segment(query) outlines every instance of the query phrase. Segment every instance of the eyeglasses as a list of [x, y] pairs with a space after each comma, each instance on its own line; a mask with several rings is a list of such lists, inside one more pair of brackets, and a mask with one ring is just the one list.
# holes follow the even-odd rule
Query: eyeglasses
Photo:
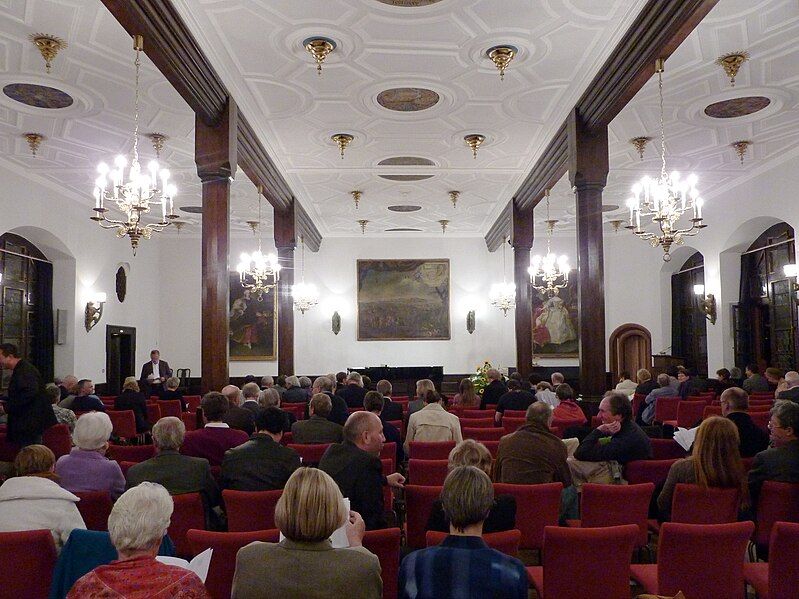
[[787, 428], [787, 427], [771, 424], [773, 423], [769, 421], [767, 425], [767, 426], [769, 430], [778, 429], [783, 429]]

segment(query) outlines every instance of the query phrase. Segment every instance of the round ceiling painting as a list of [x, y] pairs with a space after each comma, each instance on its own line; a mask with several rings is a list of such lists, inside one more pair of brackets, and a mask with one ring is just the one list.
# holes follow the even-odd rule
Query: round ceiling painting
[[33, 84], [23, 83], [12, 83], [3, 87], [3, 93], [8, 97], [16, 101], [26, 105], [38, 108], [53, 109], [59, 109], [68, 107], [73, 104], [73, 98], [64, 91], [51, 87]]
[[379, 162], [378, 165], [383, 166], [435, 166], [435, 163], [431, 160], [426, 158], [409, 156], [398, 156], [384, 159]]
[[442, 0], [377, 0], [377, 1], [388, 5], [402, 7], [418, 7], [430, 5], [440, 2]]
[[392, 205], [387, 207], [388, 211], [398, 212], [402, 213], [413, 212], [421, 210], [421, 206], [415, 205]]
[[438, 94], [432, 90], [421, 88], [392, 88], [380, 92], [377, 97], [377, 101], [380, 105], [389, 110], [403, 112], [413, 112], [427, 109], [437, 104], [440, 98]]
[[402, 227], [398, 228], [391, 228], [384, 230], [387, 232], [420, 232], [423, 230], [418, 228], [413, 228]]
[[747, 96], [721, 101], [708, 105], [704, 110], [705, 114], [713, 118], [718, 118], [722, 119], [740, 117], [755, 113], [768, 107], [771, 101], [768, 97], [760, 96]]
[[387, 180], [403, 182], [412, 181], [419, 181], [429, 179], [435, 176], [433, 175], [417, 175], [387, 174], [382, 174], [377, 176]]

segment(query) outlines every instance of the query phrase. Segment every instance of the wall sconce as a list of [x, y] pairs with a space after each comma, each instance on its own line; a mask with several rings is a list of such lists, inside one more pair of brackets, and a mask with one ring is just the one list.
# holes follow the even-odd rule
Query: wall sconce
[[102, 316], [104, 304], [107, 299], [106, 293], [97, 293], [92, 299], [87, 302], [85, 312], [85, 328], [88, 333], [100, 320]]
[[341, 318], [338, 312], [339, 311], [335, 311], [332, 316], [331, 320], [332, 332], [336, 335], [338, 335], [341, 329]]
[[473, 334], [475, 330], [476, 321], [474, 309], [467, 312], [466, 321], [466, 327], [469, 334]]
[[703, 284], [694, 285], [694, 294], [700, 297], [699, 304], [700, 310], [704, 313], [706, 318], [713, 324], [715, 324], [717, 315], [716, 304], [715, 298], [713, 294], [709, 294], [705, 296], [705, 288]]

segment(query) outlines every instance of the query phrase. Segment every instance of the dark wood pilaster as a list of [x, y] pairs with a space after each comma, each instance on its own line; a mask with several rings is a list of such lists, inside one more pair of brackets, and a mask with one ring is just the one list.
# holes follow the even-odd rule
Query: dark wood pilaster
[[522, 210], [517, 207], [514, 201], [511, 234], [511, 243], [513, 247], [514, 263], [514, 280], [516, 287], [515, 325], [516, 349], [516, 366], [522, 377], [527, 378], [531, 372], [532, 364], [532, 291], [529, 281], [530, 252], [533, 244], [533, 209]]
[[296, 243], [294, 203], [289, 209], [281, 212], [275, 210], [274, 219], [274, 229], [275, 243], [278, 253], [279, 262], [282, 268], [278, 285], [278, 374], [294, 375], [294, 315], [291, 289], [294, 283], [294, 258]]

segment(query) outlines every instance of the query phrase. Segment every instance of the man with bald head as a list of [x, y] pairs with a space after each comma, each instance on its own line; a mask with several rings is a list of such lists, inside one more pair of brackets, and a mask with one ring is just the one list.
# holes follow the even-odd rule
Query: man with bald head
[[385, 441], [382, 424], [379, 417], [373, 412], [359, 411], [349, 415], [343, 430], [343, 442], [331, 445], [324, 454], [318, 467], [332, 477], [338, 485], [344, 497], [349, 498], [351, 510], [361, 514], [369, 531], [386, 527], [383, 505], [383, 493], [382, 486], [386, 484], [398, 488], [402, 487], [405, 479], [400, 473], [394, 473], [386, 477], [382, 476], [382, 466], [379, 456]]

